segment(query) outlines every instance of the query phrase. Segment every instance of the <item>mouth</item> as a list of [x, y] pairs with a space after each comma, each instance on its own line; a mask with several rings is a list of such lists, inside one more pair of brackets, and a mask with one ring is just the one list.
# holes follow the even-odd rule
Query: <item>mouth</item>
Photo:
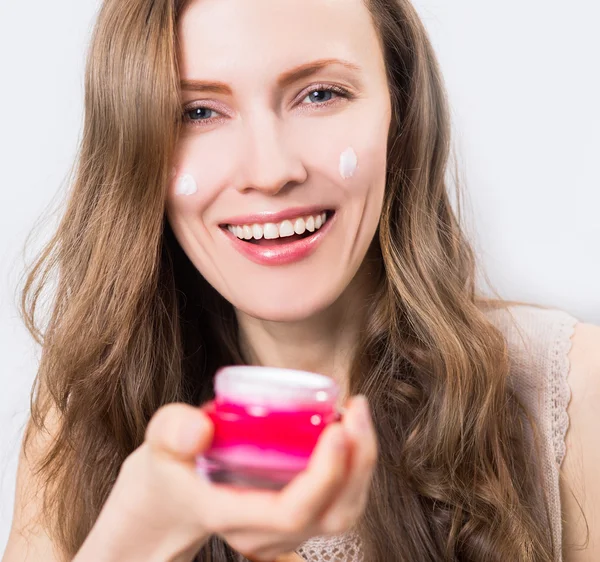
[[289, 244], [314, 236], [334, 215], [334, 210], [325, 210], [319, 213], [298, 217], [276, 223], [258, 223], [242, 225], [220, 225], [220, 228], [229, 232], [240, 241], [258, 246], [271, 247]]
[[235, 249], [247, 258], [260, 265], [268, 265], [273, 266], [290, 264], [304, 259], [311, 255], [319, 246], [335, 222], [336, 212], [332, 210], [322, 210], [314, 214], [300, 216], [276, 223], [259, 223], [240, 225], [221, 224], [220, 228]]

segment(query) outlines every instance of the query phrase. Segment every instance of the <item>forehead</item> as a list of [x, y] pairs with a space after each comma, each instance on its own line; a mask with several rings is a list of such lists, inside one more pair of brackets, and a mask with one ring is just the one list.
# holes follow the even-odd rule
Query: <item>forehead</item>
[[328, 58], [341, 58], [357, 64], [367, 73], [381, 71], [383, 67], [382, 55], [371, 16], [363, 0], [191, 0], [181, 14], [178, 24], [178, 54], [181, 77], [185, 79], [221, 79], [234, 83], [249, 75], [256, 82], [273, 80], [273, 75], [312, 60]]

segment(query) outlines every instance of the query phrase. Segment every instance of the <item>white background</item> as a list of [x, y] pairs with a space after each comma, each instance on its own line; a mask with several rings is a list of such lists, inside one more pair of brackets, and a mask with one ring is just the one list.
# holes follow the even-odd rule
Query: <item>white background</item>
[[[455, 139], [472, 212], [470, 233], [489, 277], [503, 297], [534, 301], [566, 310], [581, 320], [600, 325], [600, 222], [597, 215], [600, 204], [600, 104], [600, 35], [597, 31], [600, 7], [597, 1], [507, 0], [492, 3], [479, 0], [416, 0], [416, 5], [428, 29], [440, 61], [450, 96]], [[4, 551], [12, 516], [17, 453], [28, 408], [29, 393], [39, 353], [17, 317], [15, 288], [23, 267], [21, 253], [26, 236], [49, 203], [60, 202], [81, 130], [84, 55], [99, 2], [91, 0], [67, 0], [15, 2], [0, 0], [0, 187], [0, 385], [0, 552]], [[33, 242], [27, 258], [38, 248], [57, 220], [52, 217]]]

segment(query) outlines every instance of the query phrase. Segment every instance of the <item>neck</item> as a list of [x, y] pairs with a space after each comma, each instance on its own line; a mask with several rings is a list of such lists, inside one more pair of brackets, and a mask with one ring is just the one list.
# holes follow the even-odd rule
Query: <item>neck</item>
[[278, 367], [310, 371], [331, 377], [339, 384], [340, 392], [337, 406], [343, 406], [348, 395], [348, 379], [359, 337], [361, 328], [364, 324], [366, 311], [365, 305], [372, 289], [372, 277], [363, 265], [341, 296], [327, 308], [309, 317], [293, 322], [276, 322], [252, 317], [236, 309], [239, 326], [240, 347], [247, 364]]

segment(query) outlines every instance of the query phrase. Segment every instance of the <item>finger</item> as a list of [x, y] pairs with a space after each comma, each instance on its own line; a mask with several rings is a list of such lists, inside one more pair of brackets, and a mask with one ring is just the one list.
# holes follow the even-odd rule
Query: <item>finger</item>
[[351, 466], [346, 484], [321, 521], [323, 534], [331, 533], [335, 534], [343, 532], [353, 524], [363, 511], [367, 501], [374, 468], [377, 460], [378, 452], [377, 438], [372, 421], [368, 402], [364, 396], [358, 395], [352, 398], [343, 422], [347, 433], [352, 443]]
[[145, 439], [152, 450], [167, 454], [181, 460], [194, 461], [197, 454], [209, 447], [213, 437], [213, 426], [210, 418], [197, 407], [182, 403], [171, 403], [160, 408], [151, 419], [146, 429]]
[[[232, 488], [226, 485], [210, 484], [206, 498], [214, 508], [211, 517], [214, 532], [222, 534], [251, 529], [268, 531], [276, 529], [301, 527], [312, 519], [317, 523], [318, 516], [338, 494], [346, 474], [348, 465], [347, 438], [340, 423], [334, 423], [324, 429], [310, 458], [308, 467], [300, 473], [281, 491], [244, 489]], [[244, 509], [238, 509], [243, 503]], [[339, 436], [340, 444], [336, 443]]]
[[292, 523], [302, 527], [307, 525], [312, 521], [316, 521], [335, 499], [344, 485], [348, 474], [349, 466], [349, 440], [341, 423], [337, 422], [329, 425], [323, 432], [311, 456], [307, 468], [296, 476], [284, 489], [280, 497], [281, 514], [290, 514]]

